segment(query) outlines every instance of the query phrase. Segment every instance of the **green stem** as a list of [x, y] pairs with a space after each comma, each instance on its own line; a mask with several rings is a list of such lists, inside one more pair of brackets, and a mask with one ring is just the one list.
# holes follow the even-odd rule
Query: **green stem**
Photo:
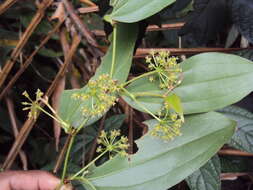
[[76, 180], [81, 181], [84, 183], [90, 186], [92, 190], [96, 190], [95, 186], [87, 179], [82, 177], [74, 177], [76, 178], [72, 180]]
[[71, 175], [70, 180], [72, 180], [76, 178], [76, 177], [82, 173], [89, 167], [93, 164], [106, 153], [109, 151], [107, 150], [106, 150], [98, 156], [83, 168], [78, 172], [72, 176]]
[[51, 111], [54, 115], [60, 122], [61, 124], [65, 126], [65, 124], [64, 120], [62, 120], [60, 116], [58, 114], [53, 108], [46, 100], [42, 99], [42, 101]]
[[128, 91], [124, 88], [122, 88], [125, 93], [136, 102], [137, 105], [141, 107], [144, 111], [148, 113], [158, 121], [161, 122], [161, 119], [160, 119], [149, 110], [138, 101], [133, 94]]
[[113, 42], [112, 57], [112, 63], [111, 67], [110, 76], [112, 79], [114, 70], [116, 59], [116, 45], [117, 31], [117, 25], [115, 24], [113, 28]]
[[68, 148], [65, 159], [64, 164], [63, 172], [62, 175], [61, 179], [61, 183], [62, 185], [66, 176], [67, 168], [68, 163], [71, 149], [75, 138], [76, 134], [73, 134], [71, 137], [71, 138]]
[[56, 121], [60, 124], [66, 127], [66, 123], [64, 121], [60, 120], [53, 115], [49, 113], [45, 110], [39, 106], [36, 106], [37, 108], [43, 112]]
[[164, 98], [164, 95], [152, 93], [146, 92], [140, 92], [138, 93], [137, 93], [132, 94], [136, 97], [141, 97], [146, 96], [157, 97]]
[[151, 71], [138, 76], [133, 78], [133, 79], [130, 80], [122, 84], [122, 88], [123, 87], [129, 84], [130, 83], [134, 82], [135, 81], [144, 77], [146, 77], [153, 74], [157, 73], [157, 71], [155, 70], [153, 71]]
[[88, 122], [89, 118], [88, 118], [84, 119], [84, 120], [79, 126], [77, 129], [76, 133], [78, 133], [87, 122]]

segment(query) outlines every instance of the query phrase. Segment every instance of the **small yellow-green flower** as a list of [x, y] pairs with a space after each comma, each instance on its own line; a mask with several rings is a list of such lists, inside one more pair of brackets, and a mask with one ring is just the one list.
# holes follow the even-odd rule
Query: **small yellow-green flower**
[[115, 154], [118, 154], [122, 156], [127, 156], [127, 152], [126, 152], [129, 146], [127, 137], [121, 136], [120, 135], [120, 131], [118, 130], [113, 130], [109, 132], [106, 132], [103, 130], [100, 135], [97, 141], [99, 145], [96, 152], [101, 153], [106, 151], [110, 152], [109, 153], [111, 159]]
[[[161, 89], [167, 89], [171, 90], [173, 89], [182, 82], [182, 70], [181, 65], [177, 63], [177, 58], [175, 57], [170, 57], [169, 52], [163, 51], [161, 51], [157, 53], [153, 51], [152, 51], [149, 56], [146, 57], [146, 63], [148, 63], [148, 69], [157, 71], [156, 77], [158, 77], [160, 82], [160, 85], [159, 85]], [[154, 79], [152, 78], [151, 82], [154, 81], [155, 77]]]
[[72, 96], [73, 99], [84, 101], [88, 102], [89, 104], [85, 106], [83, 106], [82, 110], [82, 114], [87, 117], [93, 117], [98, 115], [102, 115], [105, 112], [112, 106], [113, 106], [118, 99], [117, 97], [117, 93], [118, 93], [120, 88], [118, 87], [117, 82], [117, 81], [112, 79], [109, 75], [105, 74], [98, 76], [98, 79], [94, 80], [90, 80], [87, 85], [87, 89], [85, 93], [74, 93]]
[[181, 134], [181, 130], [180, 130], [183, 123], [182, 119], [179, 116], [175, 117], [175, 115], [171, 115], [171, 117], [169, 117], [160, 121], [160, 122], [156, 125], [155, 126], [150, 133], [152, 136], [160, 138], [165, 141], [168, 141], [174, 139], [174, 137], [182, 135]]
[[22, 105], [26, 106], [21, 110], [29, 110], [29, 112], [28, 117], [31, 118], [35, 118], [33, 119], [37, 118], [38, 114], [38, 112], [39, 102], [41, 101], [43, 94], [44, 93], [40, 91], [40, 90], [39, 88], [36, 92], [36, 97], [35, 101], [32, 100], [27, 92], [28, 91], [25, 91], [21, 94], [24, 96], [30, 101], [28, 102], [22, 102]]
[[159, 119], [157, 124], [155, 125], [150, 134], [153, 136], [161, 138], [161, 139], [166, 141], [171, 140], [175, 137], [181, 135], [181, 127], [184, 122], [184, 118], [183, 113], [178, 111], [178, 108], [177, 110], [178, 112], [172, 108], [171, 103], [168, 102], [170, 101], [166, 101], [165, 100], [163, 109], [159, 111]]

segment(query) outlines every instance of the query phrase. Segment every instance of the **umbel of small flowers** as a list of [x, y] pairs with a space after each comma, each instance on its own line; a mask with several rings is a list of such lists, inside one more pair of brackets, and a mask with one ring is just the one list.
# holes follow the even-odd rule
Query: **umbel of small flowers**
[[91, 80], [88, 82], [86, 91], [83, 93], [74, 93], [71, 98], [75, 99], [76, 100], [80, 100], [84, 102], [87, 102], [87, 105], [83, 106], [82, 109], [82, 114], [87, 117], [92, 117], [96, 116], [101, 115], [107, 111], [111, 106], [115, 105], [115, 103], [118, 99], [117, 98], [117, 93], [118, 93], [120, 89], [117, 84], [117, 81], [112, 79], [108, 74], [102, 74], [95, 80]]
[[183, 120], [176, 112], [165, 117], [159, 121], [158, 122], [151, 131], [150, 134], [155, 137], [159, 137], [161, 139], [165, 141], [168, 141], [173, 139], [177, 136], [181, 136], [181, 131], [180, 129], [183, 123]]
[[[26, 106], [22, 109], [25, 110], [29, 110], [28, 117], [31, 119], [36, 119], [38, 116], [38, 112], [41, 111], [43, 112], [59, 123], [61, 124], [61, 125], [67, 133], [69, 132], [68, 130], [70, 129], [70, 125], [63, 121], [54, 109], [50, 105], [48, 101], [48, 97], [43, 97], [44, 93], [39, 89], [37, 89], [36, 94], [36, 99], [33, 101], [27, 92], [25, 91], [21, 94], [24, 96], [30, 101], [28, 102], [22, 102], [22, 105]], [[41, 102], [45, 104], [50, 110], [53, 113], [51, 114], [41, 107]]]
[[146, 63], [148, 63], [148, 68], [151, 70], [157, 71], [155, 72], [157, 73], [149, 77], [149, 80], [152, 82], [159, 78], [160, 88], [163, 89], [167, 89], [171, 90], [173, 89], [182, 82], [182, 70], [181, 65], [177, 63], [177, 58], [172, 56], [170, 56], [169, 52], [165, 51], [160, 51], [156, 53], [157, 52], [152, 51], [149, 56], [146, 57]]
[[103, 129], [97, 141], [99, 145], [97, 149], [97, 152], [100, 153], [105, 152], [109, 152], [109, 154], [110, 160], [115, 154], [119, 154], [121, 156], [127, 156], [127, 152], [126, 152], [129, 146], [127, 137], [121, 136], [120, 135], [120, 130], [112, 130], [109, 132], [105, 132]]
[[38, 114], [38, 107], [41, 99], [43, 95], [43, 91], [42, 93], [39, 89], [36, 92], [36, 97], [35, 101], [32, 100], [27, 92], [28, 91], [25, 91], [21, 94], [24, 96], [30, 101], [28, 102], [22, 102], [22, 105], [26, 106], [21, 110], [29, 110], [28, 116], [29, 118], [33, 118], [33, 119], [37, 118]]
[[[161, 138], [161, 139], [166, 141], [174, 139], [174, 137], [179, 136], [181, 135], [181, 131], [180, 129], [182, 125], [184, 122], [184, 117], [182, 112], [182, 108], [176, 110], [172, 108], [172, 102], [176, 102], [177, 106], [177, 108], [182, 106], [180, 100], [179, 97], [175, 98], [173, 99], [175, 100], [166, 99], [163, 107], [159, 114], [158, 123], [159, 124], [155, 125], [151, 132], [151, 135], [157, 137]], [[174, 97], [176, 95], [171, 95]]]

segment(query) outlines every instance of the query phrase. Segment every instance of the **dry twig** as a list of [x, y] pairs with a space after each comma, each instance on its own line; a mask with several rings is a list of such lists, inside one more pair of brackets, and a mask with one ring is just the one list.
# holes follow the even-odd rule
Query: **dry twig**
[[[16, 115], [14, 110], [14, 106], [12, 100], [8, 97], [5, 98], [9, 114], [11, 123], [12, 124], [12, 128], [15, 138], [17, 138], [19, 132], [18, 130], [18, 126], [17, 124]], [[28, 166], [27, 157], [24, 151], [22, 150], [20, 150], [19, 153], [20, 158], [23, 165], [23, 169], [26, 170], [28, 169]]]
[[46, 9], [52, 4], [53, 0], [44, 0], [40, 5], [38, 10], [31, 22], [21, 37], [21, 38], [18, 43], [14, 50], [13, 50], [11, 54], [10, 59], [7, 60], [1, 72], [0, 73], [0, 88], [1, 88], [7, 76], [11, 70], [15, 62], [28, 40], [31, 36], [33, 32], [36, 28], [44, 16]]
[[97, 144], [97, 140], [103, 129], [106, 116], [106, 114], [105, 114], [100, 121], [98, 132], [97, 136], [94, 140], [90, 151], [88, 160], [89, 162], [92, 161], [93, 157], [95, 153]]
[[[7, 157], [2, 167], [4, 169], [9, 169], [13, 163], [17, 155], [28, 136], [32, 128], [36, 121], [36, 119], [30, 119], [28, 118], [22, 127], [19, 134], [7, 156]], [[45, 96], [50, 97], [57, 85], [59, 81], [64, 75], [67, 69], [76, 50], [81, 40], [79, 36], [76, 35], [73, 40], [68, 56], [65, 60], [64, 63], [57, 74], [53, 82], [45, 94]], [[42, 103], [41, 106], [43, 107]]]
[[244, 152], [239, 150], [229, 149], [221, 149], [218, 153], [221, 155], [227, 155], [236, 156], [240, 156], [253, 157], [253, 154], [252, 153]]
[[62, 23], [62, 22], [59, 21], [55, 26], [52, 31], [50, 31], [47, 35], [42, 41], [38, 47], [38, 48], [35, 49], [18, 71], [12, 78], [0, 94], [0, 101], [5, 95], [18, 79], [26, 69], [31, 63], [33, 59], [33, 58], [38, 52], [48, 41], [52, 36], [60, 27]]
[[7, 10], [14, 4], [18, 1], [16, 0], [6, 0], [5, 2], [0, 5], [0, 16], [2, 14]]

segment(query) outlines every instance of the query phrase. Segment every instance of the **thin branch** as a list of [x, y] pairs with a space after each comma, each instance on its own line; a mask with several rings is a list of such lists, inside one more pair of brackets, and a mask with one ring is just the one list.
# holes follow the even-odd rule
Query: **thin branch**
[[87, 7], [79, 8], [78, 11], [80, 14], [92, 13], [96, 12], [100, 11], [99, 10], [98, 6], [93, 6], [91, 7]]
[[[160, 27], [156, 25], [151, 25], [147, 27], [147, 32], [160, 31], [166, 30], [177, 29], [181, 28], [184, 24], [185, 23], [174, 23], [172, 24], [164, 24], [160, 26], [162, 27]], [[99, 37], [105, 37], [106, 35], [104, 31], [102, 30], [92, 30], [91, 32], [95, 35]]]
[[157, 51], [168, 51], [172, 54], [171, 55], [191, 54], [194, 54], [208, 52], [230, 52], [239, 51], [247, 49], [253, 49], [253, 47], [248, 47], [250, 48], [138, 48], [135, 56], [133, 57], [136, 58], [142, 58], [149, 54], [152, 50]]
[[222, 180], [236, 180], [238, 177], [243, 176], [249, 176], [249, 173], [221, 173], [220, 178]]
[[[9, 169], [12, 165], [17, 155], [28, 136], [32, 128], [36, 121], [36, 119], [30, 119], [28, 118], [21, 129], [19, 134], [11, 149], [8, 154], [2, 167], [4, 169]], [[72, 45], [69, 52], [68, 57], [66, 58], [64, 63], [57, 74], [53, 82], [45, 94], [45, 96], [50, 97], [57, 85], [59, 81], [64, 75], [66, 71], [77, 48], [81, 40], [79, 36], [76, 35], [73, 40]], [[43, 107], [43, 104], [41, 104], [41, 107]], [[38, 115], [40, 114], [39, 112]]]
[[95, 6], [97, 5], [90, 0], [80, 0], [81, 3], [84, 3], [88, 5], [89, 6]]
[[18, 1], [16, 0], [6, 0], [5, 2], [0, 5], [0, 16], [2, 14], [7, 10], [14, 4]]
[[63, 147], [57, 159], [55, 166], [53, 170], [53, 174], [54, 173], [56, 174], [61, 166], [63, 162], [64, 158], [64, 154], [65, 155], [69, 145], [71, 138], [71, 136], [73, 135], [69, 134]]
[[18, 71], [12, 78], [10, 81], [0, 94], [0, 100], [2, 99], [9, 90], [15, 83], [22, 74], [31, 63], [33, 59], [33, 58], [38, 52], [48, 41], [52, 36], [60, 27], [62, 23], [62, 22], [59, 21], [53, 29], [53, 30], [48, 33], [48, 34], [42, 41], [38, 47], [38, 48], [35, 49]]
[[92, 146], [90, 150], [88, 161], [91, 162], [95, 153], [97, 144], [97, 140], [103, 129], [106, 116], [106, 113], [102, 118], [100, 122], [98, 131], [97, 136], [94, 140]]
[[[8, 97], [5, 98], [9, 114], [11, 123], [12, 124], [12, 128], [14, 135], [15, 138], [17, 138], [19, 131], [18, 132], [18, 127], [17, 123], [16, 116], [14, 109], [14, 106], [12, 100]], [[22, 150], [20, 150], [19, 153], [20, 158], [23, 165], [23, 169], [26, 170], [28, 169], [28, 164], [27, 157], [24, 151]]]
[[129, 154], [133, 154], [133, 110], [129, 105], [129, 116], [128, 114], [129, 119], [128, 122], [129, 120], [128, 126], [129, 124], [129, 128], [128, 137], [129, 143], [130, 145], [128, 151]]
[[21, 38], [18, 43], [14, 50], [13, 50], [11, 54], [10, 59], [7, 60], [1, 72], [0, 73], [0, 88], [1, 88], [13, 66], [15, 62], [28, 40], [31, 36], [33, 32], [36, 28], [44, 16], [46, 9], [50, 6], [53, 1], [54, 0], [44, 0], [40, 5], [38, 10], [31, 22], [21, 37]]
[[[62, 92], [65, 88], [65, 84], [66, 76], [65, 76], [61, 78], [57, 87], [56, 88], [55, 92], [53, 93], [52, 100], [53, 107], [57, 112], [60, 103], [59, 100], [60, 97]], [[66, 31], [64, 27], [60, 32], [59, 35], [62, 48], [64, 55], [65, 60], [68, 56], [68, 53], [70, 49], [70, 45], [68, 43], [66, 36]], [[56, 151], [58, 151], [60, 138], [61, 132], [61, 127], [59, 123], [57, 121], [53, 120], [54, 128], [54, 135], [55, 139]]]
[[75, 11], [72, 4], [67, 0], [62, 0], [63, 3], [67, 11], [67, 12], [75, 25], [82, 34], [84, 38], [86, 38], [88, 43], [95, 47], [99, 47], [99, 46], [96, 41], [92, 33], [90, 32], [85, 24], [75, 12]]
[[253, 157], [253, 154], [252, 153], [244, 152], [239, 150], [229, 149], [222, 149], [217, 153], [220, 155], [227, 155], [236, 156], [240, 156]]

